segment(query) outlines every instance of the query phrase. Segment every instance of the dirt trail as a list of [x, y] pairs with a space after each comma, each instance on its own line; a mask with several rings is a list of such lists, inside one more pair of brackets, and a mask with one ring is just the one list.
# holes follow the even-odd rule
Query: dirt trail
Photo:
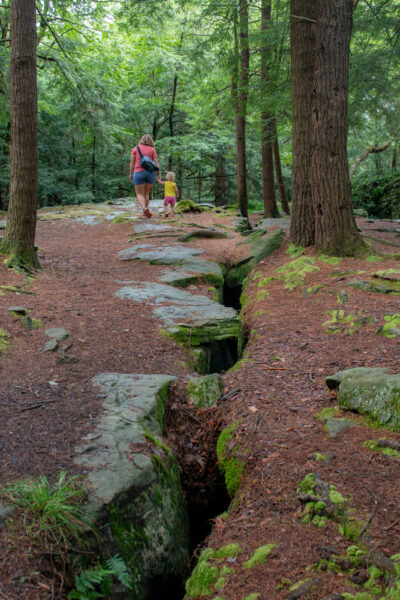
[[[387, 366], [391, 372], [400, 372], [399, 341], [375, 334], [384, 314], [399, 312], [398, 296], [369, 293], [347, 287], [347, 279], [337, 272], [398, 268], [398, 261], [389, 258], [378, 263], [345, 259], [338, 266], [318, 261], [319, 270], [309, 274], [304, 282], [290, 292], [279, 279], [260, 287], [260, 283], [289, 259], [287, 239], [281, 250], [261, 263], [245, 290], [247, 301], [243, 314], [250, 337], [243, 362], [224, 375], [227, 391], [236, 392], [224, 403], [222, 415], [225, 426], [235, 424], [229, 449], [236, 451], [245, 464], [243, 480], [228, 513], [215, 519], [212, 534], [203, 544], [215, 549], [230, 543], [240, 544], [239, 554], [225, 563], [230, 569], [220, 591], [211, 584], [209, 598], [265, 600], [295, 599], [322, 600], [334, 593], [367, 593], [356, 581], [359, 570], [359, 582], [372, 581], [368, 566], [400, 551], [400, 458], [374, 452], [362, 443], [384, 437], [397, 438], [398, 434], [370, 427], [361, 417], [355, 417], [351, 427], [330, 438], [323, 420], [316, 416], [329, 406], [338, 417], [334, 393], [326, 391], [325, 377], [342, 369], [357, 366]], [[138, 261], [121, 262], [117, 252], [127, 247], [132, 235], [132, 223], [85, 225], [74, 221], [38, 222], [38, 242], [43, 270], [29, 287], [22, 278], [0, 266], [0, 285], [22, 285], [27, 295], [4, 290], [0, 298], [0, 324], [11, 336], [11, 344], [0, 360], [0, 483], [31, 476], [53, 475], [61, 469], [73, 469], [74, 446], [94, 425], [103, 400], [90, 385], [90, 379], [102, 370], [129, 373], [170, 373], [185, 381], [192, 373], [182, 366], [187, 357], [183, 349], [158, 333], [159, 325], [148, 305], [118, 300], [113, 294], [125, 281], [155, 281], [163, 268]], [[1, 529], [0, 590], [7, 598], [36, 600], [56, 597], [43, 587], [48, 578], [28, 556], [29, 539], [12, 536], [12, 546], [6, 542], [7, 532]], [[323, 527], [304, 523], [297, 491], [300, 483], [310, 472], [331, 485], [345, 498], [345, 508], [360, 525], [353, 541], [343, 536], [333, 518], [325, 521]], [[236, 234], [233, 240], [198, 240], [189, 246], [207, 249], [204, 257], [232, 262], [235, 256], [244, 256], [243, 238]], [[328, 333], [322, 324], [330, 318], [326, 312], [342, 308], [352, 316], [362, 311], [378, 320], [371, 320], [350, 336], [346, 325], [339, 334]], [[349, 545], [363, 545], [370, 557], [364, 566], [351, 571], [332, 565], [331, 555], [344, 555]], [[47, 327], [65, 327], [71, 334], [56, 353], [42, 352]], [[24, 305], [45, 327], [30, 331], [23, 328], [20, 319], [9, 314], [9, 306]], [[231, 225], [231, 218], [210, 213], [178, 220], [183, 231], [190, 231], [189, 223]], [[267, 561], [248, 569], [244, 565], [258, 547], [276, 543]], [[384, 598], [385, 579], [382, 573], [370, 584], [371, 598]], [[147, 242], [158, 245], [169, 244], [173, 239], [153, 236]], [[396, 234], [373, 231], [371, 235], [396, 242]], [[344, 288], [349, 298], [346, 306], [338, 305], [337, 294]], [[389, 245], [376, 244], [376, 250], [395, 252]], [[312, 293], [303, 291], [319, 284], [326, 286]], [[192, 286], [191, 291], [206, 292], [205, 286]], [[306, 582], [295, 591], [290, 591], [291, 584]], [[363, 221], [364, 230], [376, 227]]]

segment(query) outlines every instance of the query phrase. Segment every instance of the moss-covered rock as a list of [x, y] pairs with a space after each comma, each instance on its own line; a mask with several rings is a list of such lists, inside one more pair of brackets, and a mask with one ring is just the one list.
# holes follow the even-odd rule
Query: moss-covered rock
[[326, 383], [330, 389], [338, 389], [338, 402], [341, 407], [361, 413], [370, 417], [377, 423], [391, 428], [400, 431], [400, 374], [392, 375], [387, 373], [387, 369], [381, 368], [366, 368], [360, 367], [339, 372], [327, 378]]
[[189, 379], [186, 392], [188, 400], [192, 402], [197, 408], [210, 408], [217, 405], [221, 397], [224, 386], [224, 382], [220, 374], [214, 373], [215, 374], [206, 375], [199, 377]]
[[179, 214], [189, 212], [193, 212], [198, 213], [202, 212], [202, 208], [196, 204], [196, 203], [189, 199], [185, 200], [180, 200], [176, 205], [176, 213]]
[[185, 502], [180, 482], [179, 468], [172, 454], [162, 439], [164, 405], [170, 383], [175, 378], [164, 375], [129, 375], [113, 373], [107, 373], [96, 377], [93, 382], [107, 395], [98, 428], [86, 437], [86, 443], [77, 449], [79, 455], [75, 462], [87, 472], [89, 498], [88, 511], [97, 523], [102, 546], [112, 555], [119, 553], [127, 565], [133, 588], [132, 593], [126, 592], [124, 598], [149, 600], [154, 598], [154, 586], [159, 587], [172, 581], [180, 581], [185, 576], [188, 559], [188, 522]]
[[400, 336], [400, 313], [389, 315], [385, 315], [384, 318], [385, 324], [376, 332], [379, 334], [391, 338], [395, 338]]
[[10, 336], [8, 332], [2, 328], [0, 328], [0, 357], [6, 350], [9, 344], [10, 338]]

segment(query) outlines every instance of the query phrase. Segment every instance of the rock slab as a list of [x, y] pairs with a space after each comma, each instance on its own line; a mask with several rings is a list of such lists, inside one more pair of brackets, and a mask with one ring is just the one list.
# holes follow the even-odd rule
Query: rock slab
[[[77, 449], [79, 455], [75, 462], [85, 471], [89, 484], [89, 512], [99, 525], [103, 544], [111, 555], [119, 553], [127, 565], [134, 588], [134, 597], [149, 600], [155, 597], [155, 586], [159, 589], [181, 579], [185, 572], [188, 560], [188, 522], [185, 502], [180, 482], [179, 469], [175, 459], [162, 438], [164, 405], [168, 392], [168, 387], [175, 378], [167, 375], [136, 375], [113, 373], [105, 373], [95, 377], [92, 383], [106, 395], [100, 422], [97, 429], [86, 437], [85, 443]], [[126, 590], [120, 594], [116, 591], [111, 597], [121, 599], [126, 597]]]

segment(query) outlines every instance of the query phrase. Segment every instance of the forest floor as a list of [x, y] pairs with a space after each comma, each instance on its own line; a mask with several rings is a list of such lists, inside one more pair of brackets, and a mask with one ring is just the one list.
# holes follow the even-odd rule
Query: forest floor
[[[260, 296], [260, 283], [290, 259], [288, 233], [280, 250], [260, 263], [245, 289], [247, 301], [242, 313], [249, 337], [243, 361], [223, 375], [228, 397], [221, 408], [201, 420], [206, 430], [220, 420], [224, 428], [235, 423], [231, 446], [241, 448], [245, 467], [240, 487], [226, 515], [214, 519], [211, 533], [202, 545], [217, 548], [231, 543], [240, 544], [240, 553], [226, 565], [233, 568], [222, 591], [210, 590], [210, 598], [265, 600], [316, 600], [353, 597], [340, 594], [370, 594], [354, 598], [399, 598], [386, 595], [385, 558], [400, 552], [400, 458], [371, 450], [365, 442], [382, 438], [400, 439], [398, 434], [373, 426], [360, 416], [344, 414], [337, 408], [335, 393], [328, 391], [324, 377], [349, 367], [387, 367], [391, 372], [400, 373], [399, 339], [376, 335], [387, 314], [400, 313], [398, 296], [367, 292], [348, 287], [349, 272], [364, 271], [363, 278], [379, 270], [399, 269], [399, 262], [390, 255], [398, 251], [400, 241], [395, 229], [392, 222], [358, 220], [359, 226], [372, 244], [369, 260], [343, 259], [336, 266], [316, 259], [317, 269], [292, 291], [278, 278], [268, 282]], [[117, 224], [100, 216], [96, 224], [86, 224], [62, 211], [51, 211], [38, 222], [37, 241], [42, 270], [30, 281], [0, 265], [0, 326], [9, 334], [9, 345], [0, 358], [0, 483], [44, 475], [52, 479], [63, 469], [76, 474], [75, 449], [84, 435], [93, 430], [104, 401], [90, 383], [93, 376], [102, 372], [143, 373], [165, 373], [177, 376], [177, 394], [192, 373], [185, 365], [186, 351], [159, 333], [159, 325], [148, 305], [119, 300], [113, 295], [123, 281], [155, 281], [164, 268], [139, 261], [119, 261], [118, 254], [133, 239], [132, 222]], [[66, 597], [70, 582], [59, 558], [49, 557], [39, 542], [33, 542], [25, 523], [17, 516], [0, 530], [0, 599], [13, 600], [46, 600]], [[353, 541], [341, 534], [337, 523], [329, 518], [322, 527], [304, 523], [297, 492], [302, 479], [312, 472], [344, 496], [346, 508], [362, 526]], [[235, 233], [231, 240], [196, 240], [188, 245], [205, 250], [204, 257], [230, 264], [247, 253], [242, 237]], [[151, 220], [188, 231], [193, 223], [205, 226], [224, 225], [232, 231], [232, 216], [210, 212], [166, 220], [156, 215]], [[326, 312], [338, 309], [365, 319], [354, 333], [344, 321], [333, 334], [323, 324], [331, 318]], [[364, 567], [352, 571], [343, 558], [334, 567], [330, 556], [346, 556], [346, 549], [356, 543], [367, 552]], [[56, 352], [44, 352], [45, 329], [64, 326], [70, 334]], [[15, 305], [27, 307], [32, 318], [41, 320], [44, 326], [30, 331], [8, 309]], [[276, 544], [266, 563], [247, 569], [244, 564], [260, 546]], [[333, 438], [327, 432], [326, 417], [348, 417], [352, 424]], [[175, 237], [164, 237], [154, 232], [143, 240], [159, 246], [177, 242]], [[345, 289], [349, 302], [337, 304], [340, 291]], [[189, 287], [190, 292], [208, 293], [202, 285]], [[309, 249], [302, 256], [316, 258]], [[381, 570], [372, 572], [373, 564]], [[60, 575], [54, 573], [58, 563]]]

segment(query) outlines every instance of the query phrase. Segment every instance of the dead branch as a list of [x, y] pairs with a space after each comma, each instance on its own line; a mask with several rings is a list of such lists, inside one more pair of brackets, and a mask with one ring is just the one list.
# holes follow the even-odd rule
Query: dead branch
[[383, 152], [385, 150], [391, 145], [393, 140], [394, 135], [390, 140], [379, 146], [369, 146], [365, 149], [363, 153], [359, 155], [350, 167], [350, 176], [352, 176], [362, 161], [364, 161], [370, 154]]

